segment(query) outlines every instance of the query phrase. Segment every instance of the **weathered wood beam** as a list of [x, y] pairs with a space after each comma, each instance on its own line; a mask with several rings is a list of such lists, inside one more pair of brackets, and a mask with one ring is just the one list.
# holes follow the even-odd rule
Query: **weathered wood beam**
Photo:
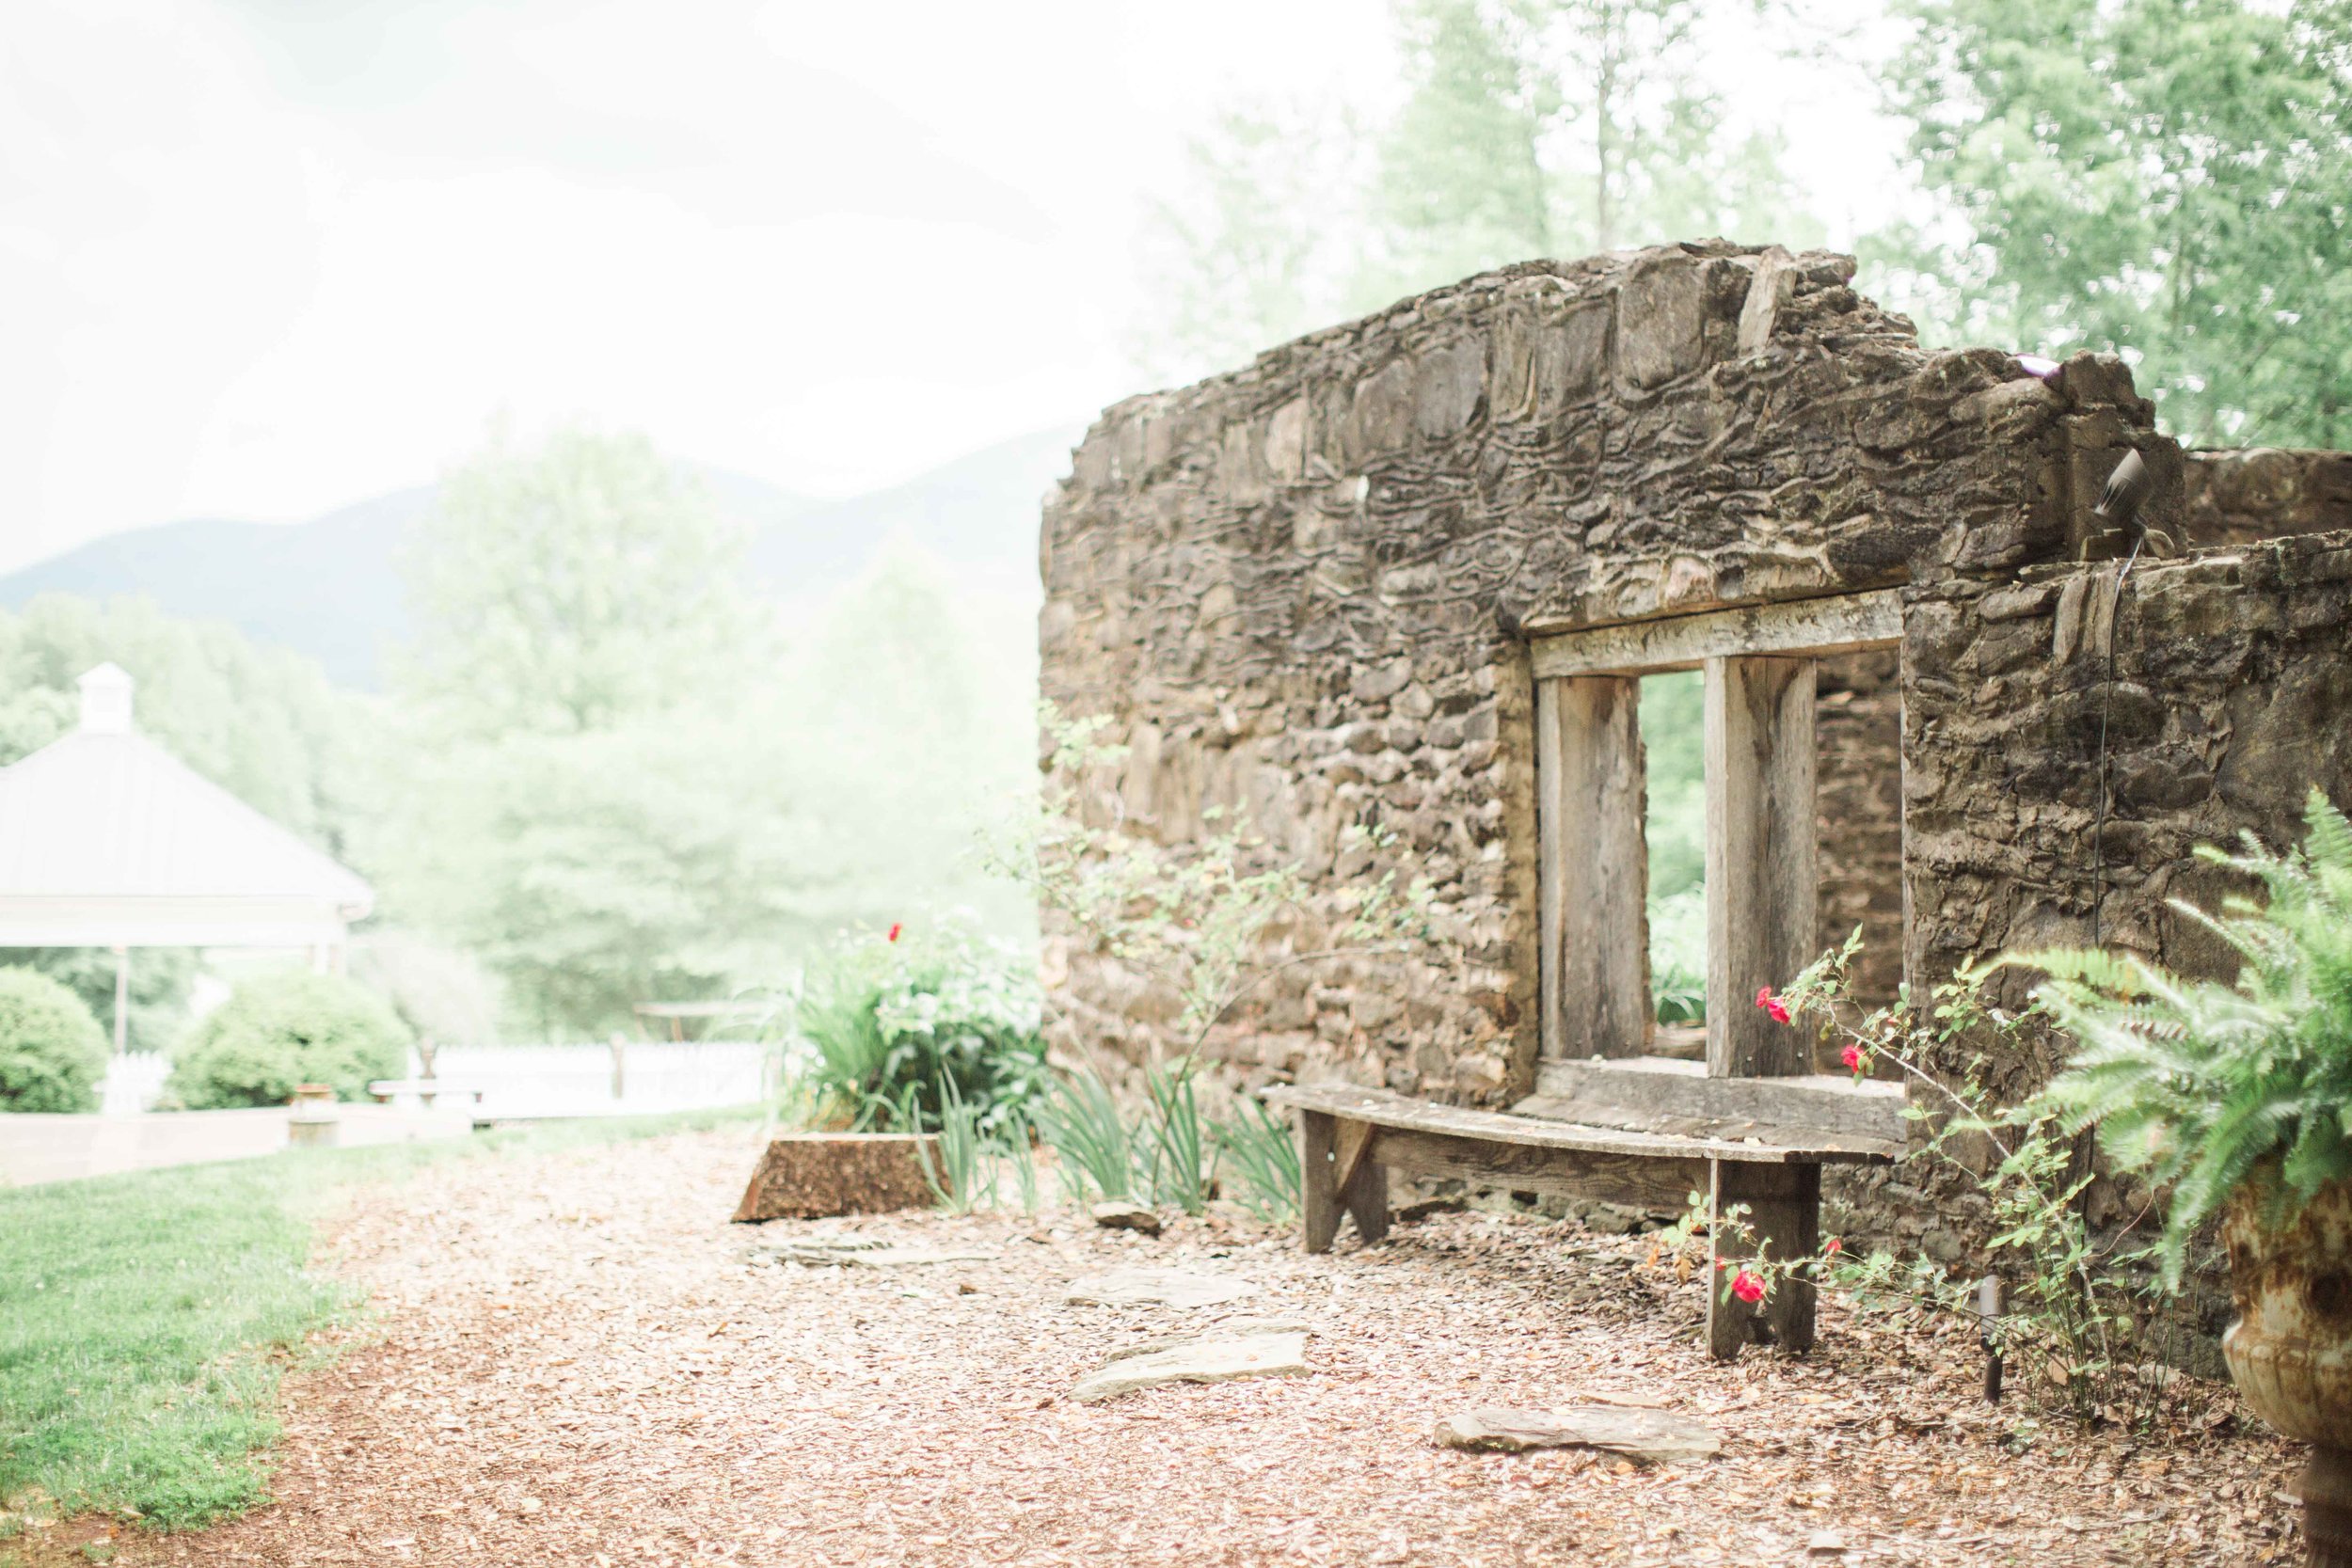
[[[1382, 1090], [1340, 1085], [1276, 1085], [1260, 1092], [1265, 1102], [1295, 1108], [1301, 1115], [1303, 1158], [1310, 1180], [1330, 1180], [1336, 1198], [1336, 1132], [1316, 1132], [1318, 1117], [1488, 1143], [1670, 1161], [1716, 1159], [1756, 1163], [1875, 1163], [1889, 1158], [1885, 1147], [1876, 1140], [1817, 1134], [1818, 1141], [1798, 1143], [1648, 1132], [1433, 1103]], [[1380, 1159], [1376, 1148], [1364, 1158]]]
[[1572, 1108], [1579, 1116], [1598, 1117], [1618, 1109], [1629, 1121], [1645, 1117], [1752, 1124], [1766, 1129], [1786, 1129], [1791, 1137], [1825, 1134], [1877, 1140], [1899, 1148], [1907, 1140], [1906, 1096], [1900, 1085], [1815, 1074], [1764, 1078], [1708, 1077], [1702, 1063], [1654, 1057], [1601, 1062], [1565, 1060], [1539, 1066], [1535, 1095], [1516, 1109], [1519, 1115], [1555, 1115], [1554, 1107]]
[[[1391, 1223], [1386, 1165], [1375, 1158], [1359, 1157], [1339, 1192], [1340, 1205], [1356, 1222], [1360, 1238], [1367, 1243], [1375, 1243], [1386, 1237]], [[1362, 1146], [1368, 1149], [1377, 1139], [1373, 1129], [1366, 1129]]]
[[1783, 1076], [1809, 1071], [1809, 1051], [1800, 1031], [1776, 1022], [1755, 1003], [1759, 988], [1786, 986], [1816, 954], [1815, 667], [1811, 659], [1741, 657], [1708, 659], [1704, 702], [1707, 810], [1708, 983], [1708, 1073], [1717, 1077]]
[[1301, 1221], [1303, 1248], [1311, 1254], [1328, 1252], [1336, 1237], [1342, 1213], [1334, 1166], [1336, 1125], [1333, 1116], [1301, 1108], [1297, 1120], [1301, 1163]]
[[1533, 670], [1537, 680], [1604, 674], [1633, 674], [1700, 667], [1710, 658], [1763, 655], [1825, 655], [1895, 643], [1901, 638], [1901, 606], [1897, 589], [1763, 605], [1539, 636], [1532, 639]]
[[1480, 1140], [1384, 1126], [1375, 1130], [1373, 1148], [1380, 1165], [1423, 1176], [1456, 1179], [1492, 1188], [1610, 1201], [1655, 1213], [1680, 1213], [1687, 1206], [1689, 1195], [1708, 1190], [1706, 1160], [1613, 1155], [1581, 1150], [1486, 1143]]
[[1538, 681], [1536, 689], [1541, 958], [1541, 1052], [1546, 1058], [1638, 1055], [1645, 1050], [1652, 1025], [1646, 917], [1645, 767], [1638, 719], [1639, 680], [1624, 676]]
[[[1768, 1343], [1798, 1354], [1812, 1348], [1816, 1326], [1816, 1287], [1806, 1279], [1783, 1278], [1760, 1305], [1725, 1299], [1724, 1285], [1741, 1262], [1762, 1250], [1779, 1261], [1800, 1260], [1815, 1257], [1819, 1244], [1820, 1169], [1818, 1165], [1762, 1166], [1718, 1162], [1709, 1187], [1710, 1253], [1728, 1267], [1710, 1270], [1707, 1339], [1713, 1357], [1730, 1360], [1748, 1343]], [[1724, 1235], [1722, 1215], [1734, 1205], [1745, 1206], [1744, 1223], [1752, 1237], [1737, 1244]]]

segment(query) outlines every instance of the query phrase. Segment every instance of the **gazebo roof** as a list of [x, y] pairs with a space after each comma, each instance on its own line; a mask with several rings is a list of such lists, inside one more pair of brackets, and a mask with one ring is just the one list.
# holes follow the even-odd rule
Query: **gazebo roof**
[[374, 892], [362, 879], [134, 731], [131, 720], [133, 679], [110, 662], [83, 675], [81, 727], [0, 772], [0, 945], [310, 945], [342, 942], [347, 923], [371, 911]]

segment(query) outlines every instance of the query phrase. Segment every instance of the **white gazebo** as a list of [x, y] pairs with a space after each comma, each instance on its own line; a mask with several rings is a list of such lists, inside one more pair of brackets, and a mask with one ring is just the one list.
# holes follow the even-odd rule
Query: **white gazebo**
[[318, 968], [341, 968], [349, 924], [370, 913], [375, 895], [366, 881], [279, 824], [185, 766], [132, 726], [134, 678], [110, 662], [81, 675], [80, 728], [0, 771], [0, 946], [103, 946], [117, 952], [116, 1045], [125, 1042], [129, 948], [240, 946], [306, 948]]

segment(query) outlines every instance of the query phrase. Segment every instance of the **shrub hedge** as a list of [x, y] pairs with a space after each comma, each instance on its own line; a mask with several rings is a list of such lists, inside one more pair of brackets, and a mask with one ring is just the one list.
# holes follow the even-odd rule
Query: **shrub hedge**
[[341, 1101], [363, 1101], [370, 1080], [402, 1076], [410, 1035], [380, 996], [343, 976], [289, 971], [248, 981], [199, 1024], [176, 1059], [169, 1087], [190, 1110], [286, 1104], [298, 1084], [328, 1084]]
[[105, 1074], [108, 1052], [105, 1036], [86, 1004], [72, 990], [48, 976], [24, 967], [0, 968], [0, 1112], [89, 1112], [99, 1108], [98, 1085]]

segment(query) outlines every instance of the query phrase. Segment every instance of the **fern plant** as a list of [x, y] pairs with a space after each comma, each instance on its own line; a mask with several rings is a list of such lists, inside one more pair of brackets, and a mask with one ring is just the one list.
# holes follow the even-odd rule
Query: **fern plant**
[[2250, 1183], [2262, 1194], [2267, 1226], [2287, 1221], [2324, 1186], [2352, 1177], [2352, 822], [2315, 787], [2307, 801], [2305, 845], [2280, 856], [2249, 836], [2241, 855], [2203, 847], [2199, 853], [2263, 882], [2267, 904], [2233, 896], [2217, 917], [2175, 900], [2175, 907], [2214, 932], [2245, 960], [2234, 984], [2188, 981], [2132, 956], [2074, 949], [2019, 958], [2049, 974], [2039, 998], [2080, 1044], [2041, 1100], [2073, 1132], [2096, 1124], [2102, 1146], [2115, 1163], [2173, 1189], [2160, 1251], [2168, 1285], [2178, 1285], [2188, 1238]]

